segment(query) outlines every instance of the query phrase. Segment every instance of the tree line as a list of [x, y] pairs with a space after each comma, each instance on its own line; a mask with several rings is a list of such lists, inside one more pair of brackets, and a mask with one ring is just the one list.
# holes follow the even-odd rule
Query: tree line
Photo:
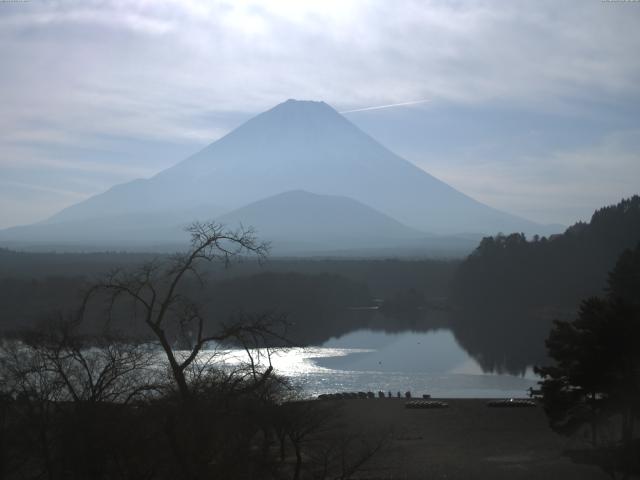
[[505, 369], [516, 372], [523, 371], [526, 366], [546, 360], [544, 341], [555, 318], [569, 319], [583, 298], [601, 293], [606, 284], [607, 274], [623, 250], [634, 247], [640, 240], [640, 196], [634, 196], [615, 205], [596, 210], [589, 223], [578, 223], [567, 229], [563, 234], [529, 239], [519, 233], [484, 238], [474, 252], [460, 264], [452, 283], [451, 296], [456, 311], [452, 318], [452, 326], [462, 344], [488, 369]]

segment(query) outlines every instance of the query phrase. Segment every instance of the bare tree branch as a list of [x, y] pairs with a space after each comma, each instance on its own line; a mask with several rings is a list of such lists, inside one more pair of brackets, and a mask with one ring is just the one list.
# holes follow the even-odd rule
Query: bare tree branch
[[[209, 342], [233, 342], [246, 346], [268, 346], [267, 338], [277, 339], [280, 335], [270, 329], [273, 323], [265, 316], [258, 318], [241, 318], [231, 325], [223, 325], [217, 333], [207, 333], [207, 321], [200, 306], [181, 293], [180, 288], [187, 276], [195, 278], [201, 287], [205, 284], [200, 269], [202, 264], [221, 260], [226, 265], [248, 253], [262, 262], [268, 253], [269, 245], [258, 241], [253, 229], [241, 227], [237, 230], [226, 229], [223, 225], [211, 222], [203, 223], [195, 222], [186, 229], [191, 236], [191, 244], [188, 252], [175, 254], [166, 264], [155, 261], [143, 265], [133, 272], [118, 270], [112, 272], [89, 288], [85, 294], [80, 315], [84, 315], [90, 300], [99, 294], [107, 294], [109, 319], [119, 299], [128, 299], [132, 302], [134, 317], [137, 309], [142, 309], [145, 324], [162, 347], [179, 390], [184, 398], [189, 397], [189, 387], [185, 372]], [[176, 333], [184, 344], [188, 344], [188, 354], [179, 360], [172, 345], [171, 338]]]

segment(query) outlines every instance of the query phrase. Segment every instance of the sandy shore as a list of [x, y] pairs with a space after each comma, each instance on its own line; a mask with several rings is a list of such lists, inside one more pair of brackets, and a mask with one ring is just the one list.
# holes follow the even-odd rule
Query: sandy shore
[[342, 404], [342, 410], [348, 431], [388, 432], [388, 440], [385, 446], [355, 478], [372, 479], [520, 479], [605, 479], [609, 477], [596, 467], [574, 463], [563, 454], [568, 444], [567, 439], [554, 433], [548, 426], [546, 416], [541, 408], [488, 408], [486, 399], [442, 399], [450, 405], [447, 409], [406, 409], [404, 399], [383, 399], [355, 400], [329, 401]]

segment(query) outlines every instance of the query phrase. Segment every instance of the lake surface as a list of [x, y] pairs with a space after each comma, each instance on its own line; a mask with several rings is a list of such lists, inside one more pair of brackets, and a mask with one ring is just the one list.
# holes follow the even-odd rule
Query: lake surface
[[[537, 385], [537, 379], [531, 370], [523, 376], [483, 372], [478, 363], [459, 346], [452, 332], [444, 329], [434, 331], [389, 333], [378, 331], [360, 330], [332, 339], [317, 347], [287, 349], [276, 352], [271, 359], [276, 371], [291, 378], [301, 389], [306, 396], [316, 396], [320, 394], [353, 391], [392, 392], [394, 396], [399, 392], [411, 391], [414, 397], [429, 393], [432, 397], [465, 398], [488, 398], [523, 397], [527, 395], [527, 389]], [[228, 356], [227, 361], [233, 363], [233, 358]]]

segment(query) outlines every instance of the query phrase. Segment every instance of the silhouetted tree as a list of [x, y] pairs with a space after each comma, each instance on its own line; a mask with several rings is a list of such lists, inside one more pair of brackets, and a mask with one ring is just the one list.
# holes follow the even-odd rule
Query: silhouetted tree
[[0, 346], [0, 392], [10, 420], [2, 426], [11, 433], [6, 442], [0, 442], [0, 448], [13, 466], [7, 478], [100, 478], [113, 468], [113, 462], [124, 462], [128, 455], [121, 456], [118, 447], [126, 443], [131, 423], [127, 408], [114, 410], [113, 405], [129, 406], [163, 390], [166, 385], [162, 374], [156, 367], [156, 355], [149, 347], [110, 332], [104, 332], [99, 336], [89, 336], [80, 332], [78, 319], [56, 317], [36, 330], [25, 332], [18, 338], [4, 340]]
[[609, 277], [608, 294], [606, 298], [591, 297], [582, 302], [576, 319], [572, 321], [556, 321], [546, 343], [550, 356], [556, 363], [552, 366], [535, 368], [543, 379], [541, 383], [544, 404], [552, 426], [559, 431], [570, 435], [586, 424], [591, 426], [593, 447], [600, 447], [602, 442], [599, 436], [600, 427], [607, 422], [615, 421], [619, 428], [625, 468], [636, 468], [638, 450], [634, 451], [634, 428], [640, 413], [640, 244], [633, 250], [626, 250], [620, 257]]
[[[183, 284], [188, 276], [195, 277], [202, 286], [204, 281], [200, 271], [202, 262], [222, 261], [226, 264], [244, 254], [253, 254], [261, 261], [267, 253], [269, 245], [259, 242], [251, 229], [232, 231], [219, 224], [196, 222], [186, 229], [191, 235], [191, 246], [187, 252], [175, 255], [165, 262], [151, 261], [134, 270], [116, 270], [89, 288], [85, 297], [84, 311], [91, 298], [98, 294], [107, 293], [110, 313], [117, 301], [130, 301], [134, 320], [142, 322], [157, 340], [165, 355], [178, 390], [183, 399], [190, 397], [189, 384], [186, 373], [208, 342], [222, 342], [242, 339], [245, 346], [248, 340], [253, 341], [255, 347], [264, 346], [266, 337], [275, 334], [276, 326], [273, 318], [267, 315], [252, 316], [230, 324], [222, 324], [221, 328], [213, 331], [214, 321], [208, 322], [202, 307], [194, 298], [193, 294], [184, 291]], [[174, 340], [179, 340], [180, 354], [176, 350]]]

